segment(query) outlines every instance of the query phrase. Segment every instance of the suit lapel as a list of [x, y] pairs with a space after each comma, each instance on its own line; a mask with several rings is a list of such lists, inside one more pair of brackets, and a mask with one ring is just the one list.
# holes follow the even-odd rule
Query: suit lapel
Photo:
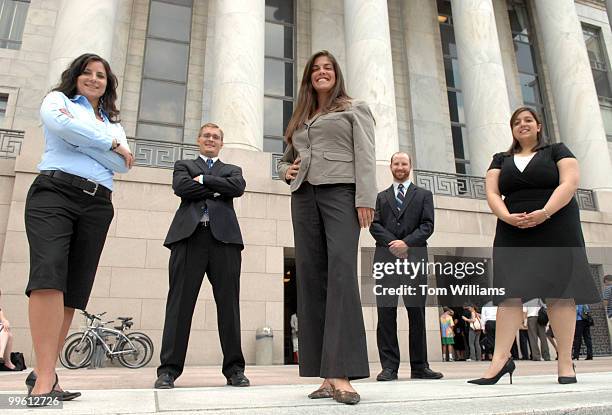
[[203, 174], [210, 174], [217, 175], [225, 164], [219, 159], [214, 163], [212, 169], [209, 169], [206, 163], [202, 158], [198, 156], [194, 161]]
[[391, 209], [396, 218], [400, 217], [399, 216], [399, 213], [394, 192], [394, 186], [392, 185], [386, 190], [385, 191], [385, 196], [387, 200], [387, 201], [391, 207]]
[[217, 160], [213, 165], [212, 170], [211, 168], [210, 174], [215, 175], [219, 175], [219, 173], [225, 164], [219, 159], [217, 159]]
[[206, 163], [205, 162], [202, 158], [198, 156], [194, 161], [195, 163], [201, 171], [202, 173], [206, 171], [207, 169]]
[[416, 194], [416, 189], [415, 185], [411, 183], [407, 190], [406, 191], [405, 196], [405, 200], [400, 211], [399, 212], [399, 216], [403, 215], [407, 207], [412, 201], [414, 198]]

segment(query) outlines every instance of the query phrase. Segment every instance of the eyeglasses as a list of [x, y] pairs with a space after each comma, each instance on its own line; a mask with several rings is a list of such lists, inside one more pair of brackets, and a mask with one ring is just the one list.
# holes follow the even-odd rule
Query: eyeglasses
[[205, 133], [200, 135], [200, 137], [202, 137], [206, 139], [213, 138], [215, 140], [221, 140], [221, 136], [220, 136], [216, 134]]

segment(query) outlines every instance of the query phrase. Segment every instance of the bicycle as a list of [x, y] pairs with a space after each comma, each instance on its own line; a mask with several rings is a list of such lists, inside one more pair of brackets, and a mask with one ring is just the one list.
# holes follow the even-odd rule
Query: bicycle
[[86, 319], [87, 331], [75, 333], [67, 337], [60, 355], [60, 364], [69, 369], [77, 369], [90, 365], [96, 344], [101, 345], [105, 352], [106, 357], [113, 360], [115, 356], [124, 367], [133, 368], [139, 368], [145, 366], [151, 359], [153, 355], [153, 342], [146, 334], [139, 332], [124, 333], [133, 325], [132, 317], [117, 317], [121, 322], [121, 326], [116, 326], [112, 329], [104, 326], [115, 321], [102, 322], [101, 317], [107, 313], [93, 314], [82, 312]]

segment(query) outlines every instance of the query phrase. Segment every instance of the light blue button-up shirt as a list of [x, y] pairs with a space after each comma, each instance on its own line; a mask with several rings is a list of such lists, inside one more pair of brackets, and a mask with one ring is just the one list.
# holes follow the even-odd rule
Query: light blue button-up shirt
[[106, 114], [102, 114], [103, 121], [97, 120], [92, 106], [84, 96], [78, 95], [71, 99], [60, 92], [55, 91], [48, 94], [43, 101], [40, 112], [45, 140], [45, 150], [38, 166], [39, 170], [59, 170], [80, 176], [98, 183], [111, 190], [113, 189], [113, 172], [124, 173], [128, 171], [123, 157], [111, 150], [113, 139], [129, 149], [125, 133], [120, 123], [110, 123]]

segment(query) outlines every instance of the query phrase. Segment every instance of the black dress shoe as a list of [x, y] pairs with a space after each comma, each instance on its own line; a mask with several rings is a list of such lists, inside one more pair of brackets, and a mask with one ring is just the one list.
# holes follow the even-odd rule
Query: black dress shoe
[[[60, 393], [58, 400], [63, 401], [69, 401], [81, 396], [81, 392], [72, 392], [65, 390], [61, 391], [56, 391]], [[27, 388], [29, 394], [34, 387], [37, 377], [34, 371], [31, 371], [27, 377], [25, 381]], [[56, 383], [60, 382], [59, 381], [57, 375], [56, 376]]]
[[376, 380], [379, 381], [390, 381], [397, 380], [398, 376], [397, 371], [389, 368], [383, 368], [383, 370], [377, 375]]
[[411, 378], [414, 379], [439, 379], [443, 378], [443, 374], [439, 372], [436, 372], [427, 367], [420, 370], [412, 370], [411, 373]]
[[227, 385], [229, 385], [237, 387], [245, 387], [250, 386], [250, 382], [248, 378], [245, 376], [243, 372], [235, 372], [231, 377], [227, 378]]
[[154, 384], [154, 388], [159, 389], [170, 389], [174, 388], [174, 380], [173, 376], [168, 373], [162, 373], [157, 379]]

